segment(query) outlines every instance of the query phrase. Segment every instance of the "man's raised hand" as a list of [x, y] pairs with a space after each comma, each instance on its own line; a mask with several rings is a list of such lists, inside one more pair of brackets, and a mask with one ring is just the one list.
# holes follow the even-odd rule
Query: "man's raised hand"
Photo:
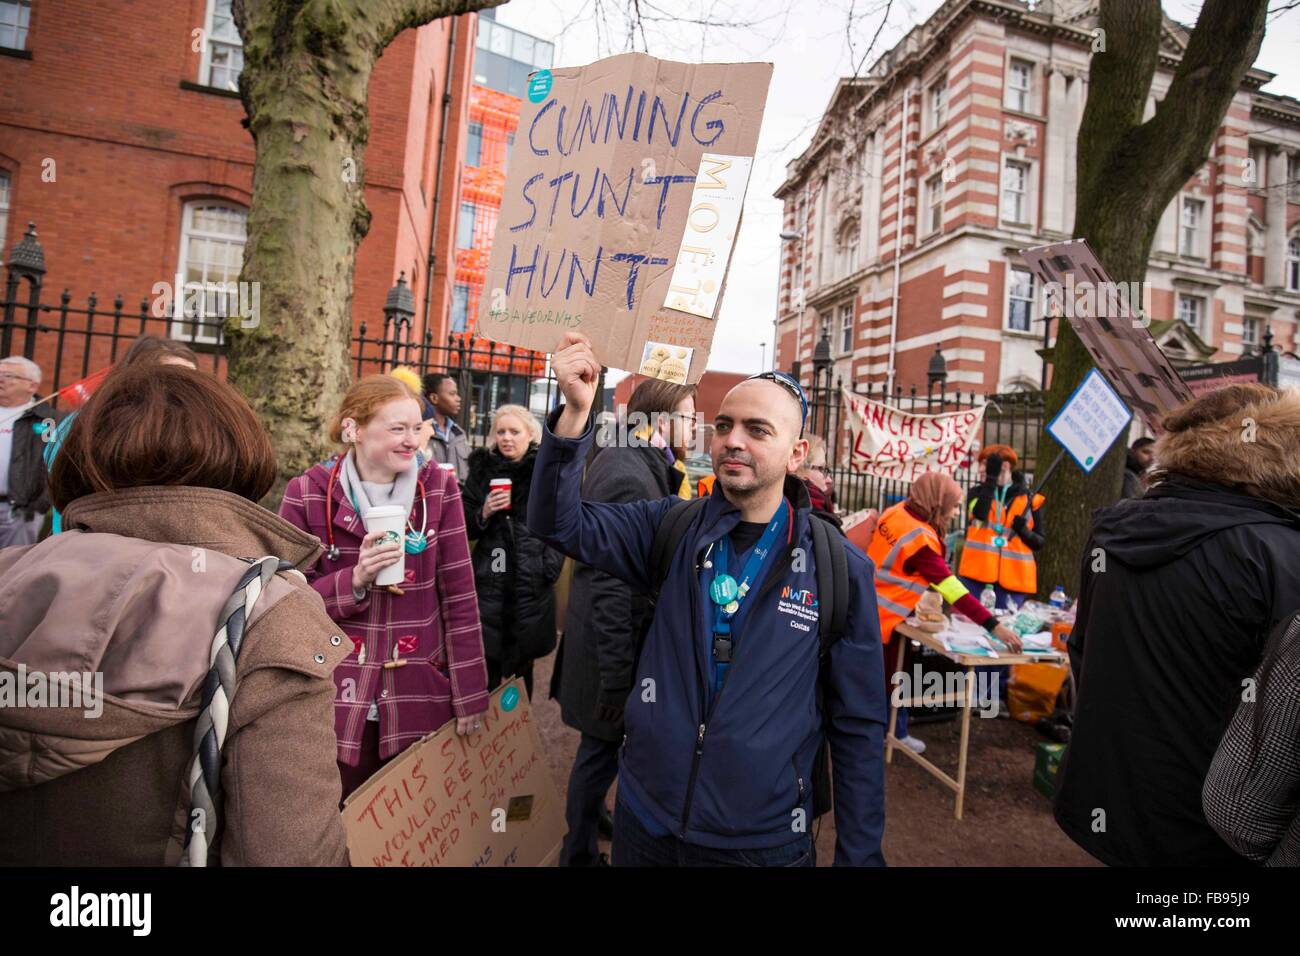
[[579, 437], [585, 430], [588, 416], [595, 397], [601, 367], [592, 350], [590, 340], [581, 333], [565, 332], [552, 357], [552, 368], [560, 390], [565, 399], [565, 407], [554, 428], [554, 433], [561, 437]]

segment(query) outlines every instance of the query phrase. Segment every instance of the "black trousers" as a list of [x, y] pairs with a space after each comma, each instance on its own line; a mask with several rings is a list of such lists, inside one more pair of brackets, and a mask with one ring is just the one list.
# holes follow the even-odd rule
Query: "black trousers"
[[595, 866], [598, 859], [598, 820], [605, 797], [618, 772], [618, 758], [619, 742], [600, 739], [583, 733], [569, 779], [566, 804], [566, 820], [568, 831], [564, 839], [559, 862], [561, 866]]

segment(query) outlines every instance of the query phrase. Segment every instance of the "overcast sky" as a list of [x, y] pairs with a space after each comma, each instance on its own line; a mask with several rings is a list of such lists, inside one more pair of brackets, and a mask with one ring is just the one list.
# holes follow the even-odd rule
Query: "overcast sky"
[[[709, 367], [752, 373], [771, 365], [780, 249], [781, 203], [771, 196], [784, 178], [786, 163], [805, 149], [839, 77], [866, 72], [872, 62], [941, 5], [941, 0], [893, 0], [887, 21], [882, 24], [883, 0], [640, 0], [645, 22], [644, 42], [638, 31], [635, 48], [663, 58], [701, 62], [771, 61], [775, 66], [761, 131], [759, 149], [746, 199], [743, 224], [734, 255]], [[515, 0], [495, 9], [498, 21], [556, 43], [556, 66], [580, 65], [632, 48], [622, 13], [626, 0]], [[1300, 98], [1300, 11], [1292, 11], [1270, 22], [1257, 66], [1278, 75], [1265, 89]], [[1200, 0], [1165, 0], [1165, 12], [1182, 23], [1194, 24]], [[740, 28], [680, 22], [699, 19], [714, 24], [747, 24]], [[877, 28], [881, 32], [871, 55], [866, 55]]]

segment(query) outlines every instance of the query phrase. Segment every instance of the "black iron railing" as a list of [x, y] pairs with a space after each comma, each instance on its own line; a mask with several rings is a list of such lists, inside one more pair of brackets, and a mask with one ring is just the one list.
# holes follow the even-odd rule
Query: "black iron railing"
[[[169, 299], [158, 296], [130, 300], [119, 293], [107, 307], [93, 291], [81, 305], [73, 305], [73, 293], [65, 287], [55, 302], [47, 301], [46, 264], [33, 225], [9, 252], [0, 305], [0, 357], [19, 355], [36, 361], [44, 373], [39, 393], [47, 396], [116, 362], [139, 336], [156, 335], [185, 343], [198, 355], [200, 367], [223, 377], [227, 369], [223, 314], [198, 314], [182, 308], [174, 315]], [[540, 418], [557, 403], [558, 390], [545, 355], [464, 334], [452, 334], [436, 342], [432, 332], [412, 337], [412, 315], [403, 305], [412, 301], [404, 279], [398, 278], [375, 333], [370, 322], [359, 322], [350, 349], [355, 377], [386, 372], [399, 365], [410, 366], [417, 374], [442, 373], [455, 377], [462, 396], [461, 423], [475, 445], [486, 441], [493, 412], [503, 404], [522, 404]]]

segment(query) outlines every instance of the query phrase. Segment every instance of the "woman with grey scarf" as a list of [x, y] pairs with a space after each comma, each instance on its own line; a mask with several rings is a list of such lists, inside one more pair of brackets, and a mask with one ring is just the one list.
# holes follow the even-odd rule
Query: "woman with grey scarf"
[[[460, 492], [454, 474], [416, 458], [421, 421], [419, 400], [404, 383], [390, 376], [376, 375], [361, 380], [348, 391], [331, 427], [331, 436], [343, 452], [289, 482], [279, 514], [287, 521], [320, 538], [326, 550], [307, 577], [354, 650], [333, 673], [339, 691], [335, 706], [339, 766], [344, 798], [402, 750], [454, 718], [457, 734], [474, 734], [488, 703], [482, 636]], [[396, 542], [366, 528], [366, 514], [373, 508], [396, 505], [407, 517]], [[403, 560], [403, 579], [396, 585], [377, 585], [378, 573]]]

